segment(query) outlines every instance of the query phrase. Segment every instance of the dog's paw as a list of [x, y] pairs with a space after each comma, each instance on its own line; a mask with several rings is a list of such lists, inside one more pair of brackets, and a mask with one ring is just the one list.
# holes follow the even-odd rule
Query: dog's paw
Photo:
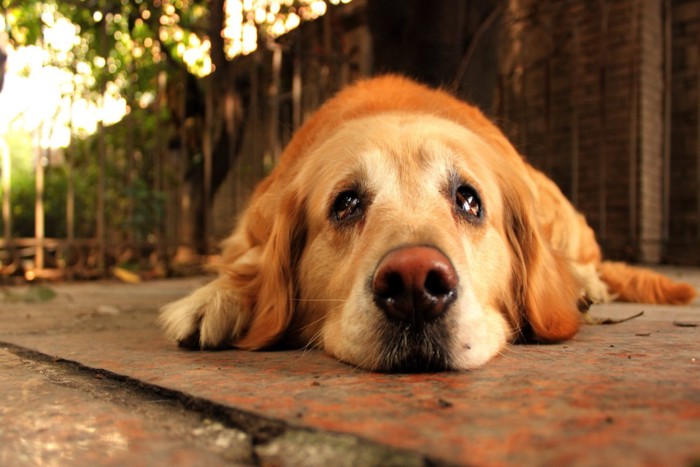
[[193, 349], [208, 349], [223, 348], [232, 346], [246, 327], [248, 323], [248, 318], [234, 292], [225, 286], [224, 280], [220, 278], [198, 289], [190, 295], [161, 308], [160, 315], [158, 320], [160, 325], [164, 330], [167, 336], [177, 341], [180, 346]]
[[571, 269], [581, 288], [582, 296], [586, 297], [589, 307], [591, 304], [608, 303], [614, 300], [615, 296], [611, 294], [607, 286], [600, 277], [593, 263], [582, 264], [578, 263], [571, 263]]

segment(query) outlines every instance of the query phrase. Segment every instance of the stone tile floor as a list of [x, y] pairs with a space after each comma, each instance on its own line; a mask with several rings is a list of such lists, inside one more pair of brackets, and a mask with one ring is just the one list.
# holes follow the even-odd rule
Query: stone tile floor
[[[618, 325], [586, 326], [572, 341], [552, 346], [513, 346], [483, 368], [470, 372], [390, 375], [364, 372], [335, 361], [316, 350], [249, 352], [234, 351], [196, 352], [181, 350], [163, 337], [154, 322], [159, 306], [189, 292], [207, 280], [201, 277], [130, 285], [110, 282], [53, 285], [57, 295], [48, 302], [25, 303], [18, 298], [30, 296], [27, 287], [0, 288], [0, 465], [338, 465], [700, 465], [700, 301], [686, 307], [613, 304], [593, 308], [593, 315], [620, 318], [644, 310], [644, 316]], [[700, 270], [672, 268], [665, 271], [700, 286]]]

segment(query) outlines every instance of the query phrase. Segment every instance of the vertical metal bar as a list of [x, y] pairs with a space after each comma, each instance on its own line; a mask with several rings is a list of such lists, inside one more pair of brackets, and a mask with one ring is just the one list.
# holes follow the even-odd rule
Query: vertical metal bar
[[203, 140], [202, 147], [203, 151], [203, 177], [202, 206], [203, 224], [202, 237], [204, 253], [209, 255], [210, 249], [211, 224], [212, 178], [213, 148], [214, 126], [214, 115], [215, 97], [214, 86], [216, 82], [214, 77], [210, 75], [207, 79], [208, 80], [205, 92], [205, 118]]
[[[640, 68], [637, 63], [641, 58], [641, 48], [634, 51], [629, 71], [630, 80], [629, 87], [630, 98], [629, 119], [628, 185], [628, 213], [629, 219], [628, 234], [631, 244], [635, 246], [636, 251], [640, 251], [641, 247], [639, 243], [638, 207], [639, 191], [638, 171], [639, 165], [639, 126], [640, 122], [639, 113], [639, 76]], [[632, 7], [632, 23], [631, 28], [634, 32], [636, 39], [633, 44], [638, 44], [643, 30], [640, 26], [638, 2], [634, 0]]]
[[497, 115], [503, 131], [505, 132], [507, 136], [510, 136], [510, 127], [508, 111], [508, 98], [506, 94], [507, 90], [506, 80], [507, 72], [499, 75], [498, 80], [498, 94], [499, 98], [497, 103], [498, 107]]
[[598, 140], [598, 165], [600, 169], [599, 176], [598, 210], [599, 220], [599, 231], [598, 233], [604, 245], [607, 240], [607, 161], [607, 111], [606, 107], [607, 95], [606, 83], [607, 63], [608, 8], [606, 0], [604, 0], [600, 2], [601, 6], [601, 30], [600, 47], [599, 86], [600, 90], [599, 101], [599, 124], [600, 132]]
[[[552, 132], [552, 56], [549, 52], [546, 59], [545, 74], [545, 120], [544, 149], [544, 165], [547, 175], [551, 177], [554, 171], [554, 166], [552, 154], [553, 139]], [[554, 42], [552, 39], [550, 43]]]
[[[132, 195], [127, 198], [126, 203], [126, 216], [128, 228], [126, 232], [126, 240], [129, 248], [133, 248], [132, 242], [135, 240], [134, 229], [134, 218], [135, 202], [133, 189], [136, 181], [137, 165], [135, 154], [135, 121], [133, 112], [123, 120], [126, 132], [125, 151], [125, 160], [126, 176], [124, 181], [128, 190], [132, 190]], [[134, 63], [132, 59], [127, 65], [126, 98], [129, 106], [135, 106], [135, 80]]]
[[279, 127], [280, 101], [279, 97], [281, 81], [282, 50], [280, 45], [272, 43], [272, 81], [269, 89], [270, 107], [269, 129], [270, 145], [270, 150], [272, 154], [273, 162], [276, 164], [281, 151], [280, 147], [279, 132]]
[[294, 48], [293, 71], [292, 94], [293, 115], [292, 116], [293, 130], [300, 128], [302, 117], [301, 119], [302, 112], [301, 108], [302, 86], [301, 60], [302, 48], [302, 34], [300, 30]]
[[[98, 150], [98, 163], [96, 217], [97, 268], [99, 273], [103, 273], [105, 269], [106, 251], [105, 194], [105, 179], [106, 149], [105, 130], [103, 121], [100, 117], [97, 128]], [[99, 29], [99, 45], [100, 55], [103, 57], [108, 57], [106, 20], [102, 20]], [[106, 90], [106, 81], [103, 76], [100, 80], [101, 103], [101, 107], [104, 107], [104, 97]]]
[[0, 159], [2, 159], [2, 194], [3, 198], [2, 205], [2, 211], [4, 238], [8, 247], [12, 237], [11, 197], [11, 165], [9, 148], [3, 136], [0, 140]]
[[45, 159], [44, 151], [41, 146], [41, 130], [38, 130], [38, 136], [36, 139], [37, 150], [35, 162], [35, 270], [40, 270], [44, 268], [44, 248], [45, 226], [43, 198], [44, 198], [44, 168], [43, 163]]
[[[66, 231], [67, 243], [64, 252], [67, 260], [71, 257], [73, 248], [75, 227], [75, 199], [74, 176], [73, 166], [74, 160], [74, 152], [77, 151], [78, 143], [73, 137], [73, 119], [71, 116], [71, 121], [70, 128], [72, 141], [66, 154], [66, 159], [65, 163], [67, 184], [66, 199], [66, 209], [65, 213], [66, 219]], [[73, 279], [73, 269], [66, 260], [62, 266], [68, 280]]]
[[333, 48], [332, 33], [331, 13], [333, 9], [331, 8], [329, 12], [322, 17], [323, 62], [322, 64], [320, 80], [320, 86], [322, 90], [321, 101], [323, 101], [329, 94], [331, 82], [331, 77], [336, 77], [337, 75], [335, 67], [335, 53]]
[[[696, 187], [696, 206], [697, 211], [696, 218], [696, 234], [698, 239], [700, 239], [700, 66], [696, 64], [696, 109], [697, 113], [696, 122], [697, 125], [695, 134], [696, 136], [696, 180], [697, 178]], [[700, 52], [699, 57], [700, 59]]]
[[519, 69], [520, 89], [520, 99], [515, 101], [517, 106], [519, 103], [519, 114], [516, 114], [519, 124], [518, 123], [519, 131], [518, 129], [519, 150], [525, 152], [528, 147], [528, 123], [530, 119], [528, 113], [527, 78], [527, 71], [523, 52], [521, 52]]
[[[164, 193], [169, 193], [169, 182], [168, 177], [165, 177], [165, 163], [167, 140], [164, 138], [158, 138], [155, 147], [155, 152], [154, 185], [153, 189], [158, 196]], [[159, 263], [169, 256], [166, 221], [167, 200], [161, 198], [164, 204], [158, 211], [159, 215], [157, 221], [156, 229], [157, 234], [156, 241], [157, 260]], [[157, 75], [157, 91], [154, 109], [158, 119], [160, 119], [161, 111], [166, 98], [167, 75], [164, 71], [160, 71]]]
[[259, 79], [259, 54], [254, 54], [253, 61], [250, 71], [250, 80], [251, 84], [250, 91], [250, 123], [247, 125], [251, 132], [252, 155], [257, 159], [257, 163], [254, 165], [255, 169], [254, 174], [256, 181], [261, 178], [265, 172], [264, 159], [259, 143], [262, 136], [258, 131], [261, 125], [260, 119], [259, 102]]
[[[671, 205], [670, 199], [671, 181], [671, 142], [672, 120], [671, 98], [672, 88], [672, 13], [671, 0], [665, 0], [663, 4], [664, 26], [664, 81], [663, 126], [663, 169], [662, 234], [661, 257], [666, 259], [669, 240], [670, 219]], [[700, 133], [698, 133], [699, 141], [698, 154], [700, 158]], [[698, 91], [700, 91], [700, 71], [698, 77]], [[700, 116], [700, 96], [699, 94], [698, 111]], [[700, 117], [697, 124], [700, 126]]]
[[69, 127], [70, 135], [70, 144], [66, 156], [65, 164], [67, 184], [66, 201], [66, 233], [69, 250], [74, 239], [75, 215], [75, 202], [74, 179], [73, 166], [75, 157], [74, 154], [77, 150], [79, 142], [73, 138], [74, 132], [73, 104], [74, 98], [74, 93], [70, 100], [70, 123]]
[[192, 238], [188, 230], [185, 226], [186, 221], [186, 215], [189, 211], [189, 194], [186, 192], [185, 183], [187, 171], [187, 162], [190, 156], [188, 148], [188, 141], [186, 128], [187, 110], [187, 105], [189, 92], [189, 88], [187, 84], [187, 71], [182, 67], [178, 80], [181, 87], [180, 100], [178, 104], [180, 111], [181, 124], [179, 130], [179, 156], [176, 163], [177, 185], [177, 194], [174, 219], [175, 231], [175, 244], [176, 248], [183, 244], [188, 247], [194, 247], [191, 243]]
[[97, 257], [96, 266], [99, 273], [103, 273], [105, 269], [106, 230], [105, 215], [105, 192], [106, 188], [105, 179], [106, 152], [105, 129], [102, 120], [100, 120], [97, 127], [98, 147], [98, 167], [97, 184], [96, 217], [96, 235]]
[[579, 71], [580, 47], [579, 27], [577, 22], [574, 22], [573, 29], [573, 57], [572, 76], [571, 99], [572, 104], [571, 113], [571, 125], [572, 129], [571, 140], [571, 156], [572, 160], [571, 169], [571, 193], [570, 198], [573, 205], [578, 208], [579, 198], [580, 168], [580, 142], [579, 138], [580, 132], [579, 111], [578, 107], [579, 91], [578, 93], [579, 83], [578, 75]]

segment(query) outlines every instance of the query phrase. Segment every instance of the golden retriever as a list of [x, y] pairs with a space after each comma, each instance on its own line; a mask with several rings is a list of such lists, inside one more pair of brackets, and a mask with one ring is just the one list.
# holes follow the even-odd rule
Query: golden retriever
[[570, 338], [579, 330], [581, 301], [602, 302], [615, 298], [652, 303], [688, 303], [696, 294], [689, 284], [676, 283], [656, 273], [618, 263], [603, 262], [593, 232], [552, 181], [526, 163], [500, 131], [475, 108], [443, 92], [427, 88], [402, 77], [386, 76], [358, 82], [326, 103], [297, 131], [270, 175], [259, 184], [235, 231], [224, 243], [218, 278], [189, 296], [164, 307], [159, 319], [167, 334], [183, 346], [203, 349], [229, 347], [252, 350], [281, 345], [320, 347], [337, 359], [365, 369], [384, 371], [424, 371], [474, 368], [482, 365], [513, 341], [557, 342]]

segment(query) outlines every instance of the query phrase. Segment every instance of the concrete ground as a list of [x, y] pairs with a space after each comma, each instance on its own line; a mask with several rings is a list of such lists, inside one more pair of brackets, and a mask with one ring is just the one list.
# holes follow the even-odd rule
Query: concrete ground
[[[635, 465], [700, 466], [700, 301], [686, 307], [613, 304], [593, 308], [593, 315], [619, 318], [644, 311], [641, 317], [617, 325], [585, 326], [576, 338], [560, 345], [512, 347], [486, 366], [476, 371], [426, 374], [381, 374], [364, 372], [338, 362], [315, 350], [260, 352], [225, 351], [195, 352], [182, 350], [164, 338], [154, 324], [158, 307], [191, 291], [207, 280], [202, 277], [136, 284], [97, 282], [51, 286], [57, 296], [41, 302], [43, 289], [22, 287], [0, 289], [0, 465], [359, 465]], [[668, 273], [700, 286], [700, 269], [666, 269]]]

